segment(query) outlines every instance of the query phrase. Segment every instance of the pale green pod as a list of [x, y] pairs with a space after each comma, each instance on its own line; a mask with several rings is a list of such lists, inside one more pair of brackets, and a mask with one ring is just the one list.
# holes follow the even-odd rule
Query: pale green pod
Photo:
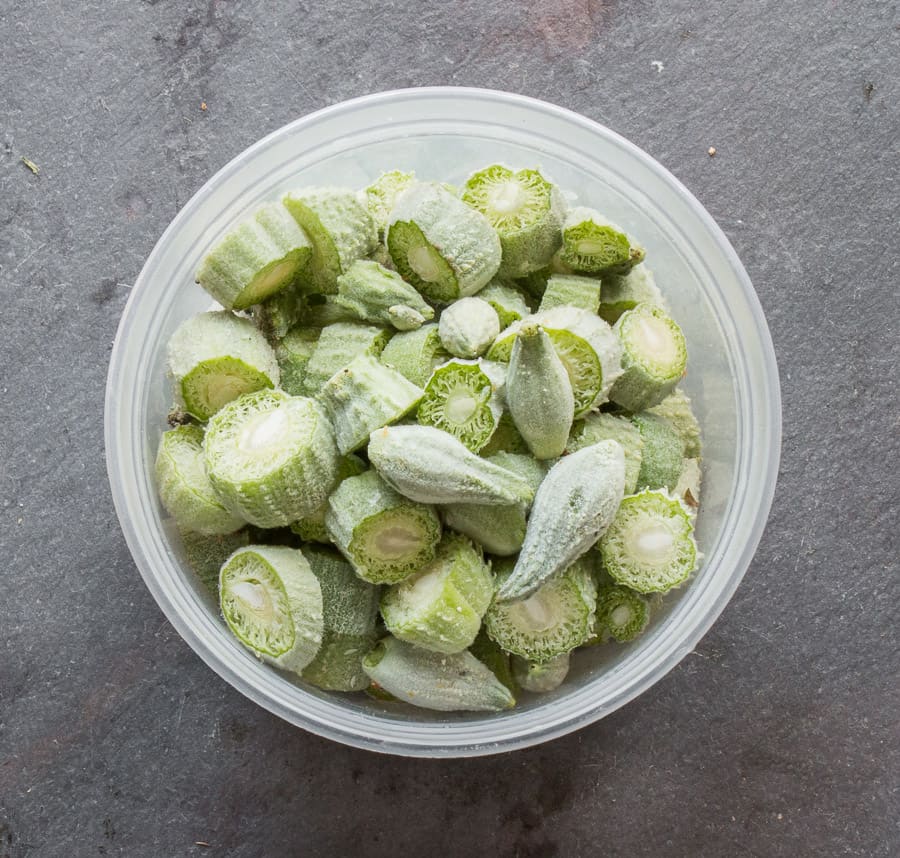
[[321, 644], [324, 627], [322, 594], [320, 586], [307, 561], [299, 550], [277, 546], [253, 545], [236, 550], [222, 566], [219, 581], [220, 609], [230, 630], [244, 646], [261, 659], [283, 669], [298, 673], [313, 660]]
[[478, 297], [489, 304], [497, 314], [501, 330], [530, 314], [531, 311], [521, 291], [514, 287], [494, 279], [478, 293]]
[[242, 310], [260, 302], [292, 284], [301, 270], [308, 264], [312, 253], [310, 242], [305, 233], [280, 203], [268, 203], [263, 205], [229, 232], [204, 258], [196, 275], [196, 281], [226, 309]]
[[515, 474], [475, 455], [452, 435], [432, 427], [408, 425], [382, 428], [372, 433], [368, 450], [370, 461], [385, 480], [404, 496], [421, 503], [440, 504], [463, 502], [487, 505], [507, 505], [517, 503], [530, 503], [534, 494], [527, 482]]
[[441, 537], [441, 525], [435, 510], [430, 506], [412, 502], [395, 491], [373, 470], [343, 481], [329, 498], [326, 524], [334, 542], [362, 579], [374, 583], [394, 583], [399, 582], [431, 561]]
[[501, 261], [501, 250], [499, 238], [484, 216], [435, 183], [415, 183], [398, 196], [388, 220], [386, 243], [398, 272], [427, 298], [445, 303], [474, 294], [489, 282], [496, 273]]
[[513, 656], [511, 662], [514, 676], [518, 684], [523, 690], [535, 693], [546, 693], [554, 690], [562, 684], [568, 675], [570, 664], [570, 657], [567, 651], [542, 663], [531, 662], [518, 656]]
[[481, 619], [493, 597], [493, 581], [489, 564], [485, 563], [481, 550], [464, 537], [448, 533], [439, 545], [434, 559], [400, 583], [385, 590], [380, 603], [381, 614], [388, 631], [397, 638], [433, 652], [454, 653], [467, 649], [474, 641], [481, 626]]
[[568, 306], [586, 310], [591, 313], [597, 314], [600, 305], [601, 293], [601, 281], [595, 278], [573, 275], [554, 274], [548, 279], [545, 291], [540, 302], [539, 312], [549, 310], [559, 306]]
[[497, 590], [498, 601], [522, 600], [535, 592], [543, 583], [568, 566], [588, 550], [611, 523], [624, 493], [625, 466], [622, 447], [616, 441], [602, 441], [564, 457], [552, 467], [536, 492], [522, 548], [513, 571]]
[[451, 357], [441, 344], [437, 323], [426, 324], [414, 331], [402, 332], [393, 336], [384, 348], [380, 356], [382, 363], [395, 369], [410, 381], [422, 388], [426, 385], [434, 369]]
[[316, 347], [306, 366], [304, 381], [305, 390], [308, 395], [315, 396], [319, 394], [326, 382], [358, 356], [365, 354], [379, 356], [390, 338], [390, 332], [385, 328], [353, 322], [339, 322], [322, 328]]
[[574, 396], [566, 367], [557, 355], [551, 340], [537, 323], [525, 321], [519, 329], [511, 356], [507, 378], [506, 397], [510, 413], [517, 428], [534, 456], [540, 460], [559, 457], [565, 449], [574, 416]]
[[691, 458], [700, 458], [702, 450], [701, 430], [693, 410], [690, 398], [679, 388], [678, 388], [657, 405], [646, 410], [650, 413], [664, 418], [668, 420], [681, 437], [684, 443], [684, 456]]
[[304, 326], [295, 326], [275, 345], [275, 353], [280, 371], [280, 386], [286, 392], [292, 395], [302, 395], [305, 390], [305, 382], [306, 368], [318, 342], [321, 332], [321, 328], [312, 328]]
[[625, 458], [625, 494], [633, 493], [637, 488], [642, 459], [643, 439], [639, 429], [627, 417], [601, 412], [588, 414], [586, 418], [573, 426], [566, 449], [570, 453], [604, 440], [614, 440], [622, 446]]
[[312, 256], [309, 263], [309, 273], [316, 287], [315, 291], [333, 295], [337, 290], [337, 277], [347, 271], [356, 260], [367, 257], [377, 246], [377, 233], [375, 223], [367, 208], [361, 203], [354, 192], [347, 189], [323, 187], [302, 189], [287, 194], [283, 199], [284, 205], [307, 235], [312, 246]]
[[682, 473], [684, 462], [684, 445], [682, 439], [670, 422], [661, 417], [647, 413], [633, 415], [632, 421], [639, 430], [643, 441], [640, 471], [637, 480], [637, 489], [650, 489], [667, 488], [673, 491], [678, 483]]
[[577, 273], [599, 274], [614, 273], [624, 273], [643, 261], [645, 254], [643, 247], [620, 227], [610, 221], [595, 210], [585, 207], [576, 207], [569, 212], [564, 222], [562, 234], [562, 247], [559, 253], [560, 261]]
[[646, 597], [624, 586], [612, 584], [601, 587], [598, 592], [595, 626], [595, 636], [591, 643], [603, 643], [612, 640], [622, 643], [628, 642], [639, 636], [647, 627], [650, 617], [650, 605]]
[[155, 462], [155, 471], [159, 495], [163, 506], [175, 520], [180, 528], [209, 536], [232, 533], [244, 526], [244, 520], [227, 509], [218, 498], [205, 471], [202, 445], [204, 433], [202, 428], [196, 425], [183, 425], [164, 432], [161, 437]]
[[659, 307], [668, 313], [666, 302], [656, 283], [652, 271], [644, 264], [639, 264], [625, 274], [605, 274], [602, 278], [602, 286], [598, 314], [612, 326], [625, 311], [633, 309], [638, 303], [644, 303]]
[[[331, 544], [332, 538], [327, 528], [325, 519], [329, 508], [327, 497], [320, 507], [314, 512], [300, 518], [290, 525], [291, 531], [307, 542], [314, 542], [326, 544]], [[338, 484], [349, 477], [361, 474], [367, 470], [367, 464], [356, 455], [351, 454], [341, 457], [338, 467]]]
[[407, 283], [395, 272], [388, 270], [373, 260], [359, 260], [337, 279], [338, 293], [334, 302], [349, 311], [356, 319], [385, 326], [389, 325], [401, 331], [414, 330], [434, 317], [434, 311], [412, 286]]
[[234, 551], [249, 544], [249, 534], [245, 528], [232, 533], [220, 535], [206, 535], [184, 530], [179, 532], [187, 563], [203, 584], [218, 601], [220, 569], [225, 561]]
[[312, 399], [292, 396], [277, 390], [246, 394], [223, 408], [210, 420], [204, 440], [205, 467], [213, 488], [225, 507], [248, 522], [266, 528], [285, 526], [319, 508], [336, 483], [339, 466], [339, 456], [331, 426], [323, 409]]
[[454, 302], [442, 312], [439, 322], [439, 335], [444, 349], [452, 355], [462, 358], [475, 358], [483, 354], [491, 345], [500, 332], [500, 324], [498, 314], [489, 303], [477, 297], [466, 297]]
[[363, 660], [363, 668], [374, 683], [398, 699], [417, 707], [441, 711], [501, 711], [515, 706], [515, 698], [489, 668], [467, 651], [451, 654], [431, 652], [389, 636], [381, 640]]
[[172, 335], [167, 345], [167, 370], [172, 382], [177, 404], [199, 420], [206, 421], [224, 405], [242, 394], [279, 385], [280, 375], [276, 356], [264, 337], [249, 320], [238, 317], [227, 311], [213, 311], [196, 315], [184, 321]]
[[361, 192], [362, 199], [374, 221], [380, 240], [383, 241], [389, 217], [398, 196], [416, 181], [415, 172], [406, 172], [398, 170], [392, 170], [380, 174], [376, 180]]

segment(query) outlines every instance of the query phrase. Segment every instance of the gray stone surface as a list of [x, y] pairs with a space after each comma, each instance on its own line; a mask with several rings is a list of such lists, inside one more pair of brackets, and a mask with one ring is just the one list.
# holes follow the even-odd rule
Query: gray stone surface
[[[897, 65], [900, 20], [894, 3], [647, 0], [628, 2], [295, 2], [0, 1], [0, 293], [3, 303], [0, 400], [0, 856], [362, 855], [641, 856], [892, 856], [900, 853], [898, 821], [898, 462]], [[489, 759], [437, 762], [388, 758], [335, 745], [288, 726], [240, 696], [201, 663], [168, 625], [140, 581], [118, 529], [106, 482], [101, 426], [106, 363], [119, 316], [143, 261], [169, 220], [208, 176], [256, 139], [299, 115], [347, 97], [397, 87], [438, 83], [498, 87], [557, 102], [606, 123], [664, 162], [705, 204], [733, 241], [759, 292], [778, 351], [785, 408], [782, 470], [772, 516], [755, 561], [736, 597], [696, 651], [653, 689], [599, 724], [541, 747]]]

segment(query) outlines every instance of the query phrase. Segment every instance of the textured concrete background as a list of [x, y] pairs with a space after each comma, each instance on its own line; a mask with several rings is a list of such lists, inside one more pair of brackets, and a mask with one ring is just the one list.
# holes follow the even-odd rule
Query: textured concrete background
[[[293, 2], [0, 0], [0, 282], [3, 306], [0, 390], [0, 856], [419, 856], [894, 856], [900, 853], [898, 755], [898, 361], [897, 192], [900, 17], [894, 2], [632, 0], [628, 2]], [[201, 663], [167, 624], [143, 586], [119, 532], [106, 483], [100, 427], [106, 366], [118, 318], [143, 261], [167, 223], [207, 177], [257, 138], [304, 113], [345, 98], [388, 88], [440, 83], [500, 87], [556, 102], [608, 124], [664, 163], [698, 196], [729, 235], [756, 285], [774, 335], [783, 382], [785, 437], [779, 491], [758, 555], [735, 599], [695, 652], [652, 690], [601, 723], [548, 745], [500, 757], [460, 762], [393, 759], [345, 748], [291, 728], [241, 697]]]

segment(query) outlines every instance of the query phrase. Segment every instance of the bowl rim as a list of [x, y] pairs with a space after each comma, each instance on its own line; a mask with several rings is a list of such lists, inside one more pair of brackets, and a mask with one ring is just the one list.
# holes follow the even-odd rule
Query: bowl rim
[[[107, 468], [114, 504], [126, 541], [145, 583], [166, 617], [191, 648], [216, 672], [240, 692], [279, 717], [316, 734], [352, 746], [380, 752], [425, 757], [487, 755], [534, 745], [566, 734], [602, 718], [629, 702], [664, 676], [693, 649], [723, 611], [746, 572], [764, 530], [775, 492], [781, 448], [781, 402], [779, 378], [773, 344], [761, 305], [747, 273], [723, 231], [696, 198], [673, 174], [640, 148], [607, 127], [574, 111], [531, 97], [497, 90], [468, 87], [438, 86], [383, 91], [343, 101], [309, 113], [277, 129], [242, 151], [212, 176], [180, 210], [157, 241], [133, 287], [119, 324], [110, 359], [105, 402], [105, 439]], [[724, 257], [740, 287], [758, 336], [765, 390], [755, 392], [766, 399], [764, 413], [755, 415], [754, 426], [761, 430], [756, 440], [766, 452], [758, 493], [754, 519], [737, 557], [732, 558], [729, 576], [722, 572], [720, 585], [704, 615], [680, 635], [678, 646], [655, 656], [650, 669], [629, 684], [605, 705], [585, 706], [550, 723], [535, 722], [514, 732], [502, 726], [512, 715], [494, 720], [496, 736], [487, 739], [464, 735], [474, 722], [443, 724], [408, 721], [386, 738], [363, 734], [339, 716], [346, 706], [299, 689], [308, 700], [308, 711], [298, 712], [276, 693], [275, 682], [265, 688], [236, 663], [223, 657], [175, 602], [162, 583], [136, 529], [134, 518], [138, 511], [120, 476], [125, 455], [115, 433], [121, 389], [124, 344], [134, 323], [145, 274], [165, 248], [170, 237], [214, 189], [252, 157], [278, 140], [335, 116], [360, 108], [413, 99], [440, 99], [449, 97], [481, 100], [547, 113], [607, 139], [641, 162], [689, 206]], [[393, 723], [372, 715], [372, 724]]]

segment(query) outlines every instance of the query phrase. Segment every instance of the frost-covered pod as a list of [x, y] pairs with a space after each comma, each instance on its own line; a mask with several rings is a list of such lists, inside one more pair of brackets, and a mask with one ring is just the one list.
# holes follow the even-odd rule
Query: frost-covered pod
[[683, 440], [669, 421], [664, 418], [646, 413], [633, 415], [632, 422], [640, 432], [642, 440], [641, 466], [637, 478], [637, 489], [650, 489], [667, 488], [674, 491], [681, 476], [684, 463], [684, 447]]
[[570, 453], [604, 440], [614, 440], [622, 446], [625, 458], [625, 494], [633, 493], [637, 488], [642, 459], [643, 439], [639, 429], [632, 421], [623, 416], [600, 412], [588, 414], [584, 420], [576, 423], [573, 427], [566, 449]]
[[344, 308], [359, 320], [381, 325], [389, 325], [400, 331], [414, 330], [434, 317], [434, 310], [411, 285], [407, 283], [395, 272], [389, 270], [373, 260], [358, 260], [343, 274], [337, 278], [338, 294], [334, 300], [336, 304]]
[[513, 170], [496, 164], [478, 171], [469, 177], [463, 190], [462, 200], [483, 214], [498, 234], [503, 252], [499, 272], [504, 277], [517, 278], [545, 267], [562, 244], [562, 225], [566, 209], [565, 199], [557, 187], [543, 177], [539, 171], [532, 169]]
[[225, 507], [251, 524], [265, 528], [285, 526], [319, 508], [336, 483], [339, 467], [339, 456], [330, 423], [322, 407], [311, 398], [291, 396], [279, 390], [265, 390], [245, 395], [225, 406], [210, 421], [204, 439], [205, 467], [213, 488]]
[[614, 520], [599, 542], [599, 548], [605, 569], [616, 582], [640, 593], [665, 592], [683, 583], [696, 570], [698, 554], [693, 532], [693, 518], [682, 501], [664, 491], [647, 490], [624, 498]]
[[501, 711], [515, 706], [515, 699], [509, 690], [493, 673], [489, 668], [467, 651], [450, 654], [429, 651], [389, 636], [382, 639], [363, 660], [363, 668], [373, 682], [399, 700], [421, 708], [443, 711]]
[[489, 564], [485, 563], [481, 550], [464, 537], [447, 533], [439, 546], [434, 559], [402, 582], [384, 590], [380, 604], [381, 614], [388, 631], [396, 637], [428, 650], [445, 653], [455, 653], [466, 649], [474, 642], [481, 625], [481, 620], [493, 597], [493, 580]]
[[406, 172], [398, 170], [392, 170], [380, 174], [376, 180], [361, 192], [361, 198], [373, 219], [380, 240], [383, 241], [390, 213], [393, 208], [398, 196], [416, 181], [415, 172]]
[[313, 328], [299, 325], [292, 328], [275, 346], [275, 353], [280, 371], [280, 388], [292, 395], [302, 395], [305, 391], [305, 382], [306, 368], [315, 349], [321, 332], [321, 328]]
[[431, 561], [441, 537], [441, 526], [436, 511], [430, 506], [413, 502], [397, 493], [372, 470], [344, 480], [329, 498], [326, 524], [334, 542], [362, 579], [374, 583], [394, 583], [399, 582]]
[[618, 377], [609, 393], [609, 399], [630, 411], [640, 411], [659, 404], [672, 392], [685, 373], [687, 360], [686, 342], [680, 328], [661, 308], [640, 304], [620, 317], [613, 329], [622, 345], [622, 361], [623, 373]]
[[442, 312], [439, 322], [439, 335], [444, 349], [452, 355], [462, 358], [475, 358], [485, 353], [500, 332], [500, 321], [497, 313], [491, 305], [479, 297], [465, 297], [453, 303]]
[[596, 314], [600, 305], [601, 291], [601, 281], [595, 278], [575, 275], [554, 274], [548, 279], [546, 288], [540, 303], [539, 312], [549, 310], [559, 306], [567, 306], [579, 308], [587, 311]]
[[222, 566], [219, 581], [220, 607], [227, 626], [243, 645], [261, 659], [283, 669], [298, 673], [312, 661], [321, 645], [324, 627], [322, 594], [320, 586], [307, 561], [299, 550], [277, 546], [253, 545], [236, 550]]
[[369, 255], [377, 247], [377, 235], [375, 223], [371, 215], [352, 190], [327, 187], [313, 187], [290, 192], [281, 201], [309, 238], [312, 248], [308, 271], [317, 291], [331, 295], [337, 291], [337, 277], [346, 272], [355, 261]]
[[203, 260], [196, 276], [196, 281], [226, 309], [242, 310], [260, 302], [292, 284], [299, 273], [310, 261], [312, 250], [309, 239], [290, 214], [280, 203], [267, 203], [238, 225], [216, 244]]
[[410, 381], [422, 388], [426, 385], [434, 369], [451, 357], [441, 343], [437, 323], [428, 323], [414, 331], [402, 332], [393, 336], [385, 346], [380, 356], [381, 362], [395, 369]]
[[[591, 564], [587, 558], [579, 558], [547, 581], [526, 598], [513, 602], [502, 601], [496, 598], [485, 615], [484, 622], [488, 635], [505, 651], [536, 663], [544, 663], [583, 644], [592, 634], [596, 603], [596, 586], [591, 573]], [[504, 572], [496, 575], [502, 589]]]
[[374, 356], [365, 353], [359, 355], [327, 381], [318, 396], [331, 419], [338, 448], [344, 455], [365, 446], [372, 431], [399, 420], [415, 408], [423, 394], [422, 389], [413, 384], [398, 372], [383, 364]]
[[228, 534], [240, 529], [245, 523], [243, 519], [226, 508], [219, 499], [205, 471], [202, 445], [204, 433], [201, 427], [189, 424], [170, 429], [161, 435], [155, 463], [155, 471], [159, 495], [163, 506], [175, 520], [180, 528], [206, 535]]
[[323, 603], [323, 633], [322, 642], [316, 656], [302, 671], [302, 677], [319, 688], [346, 692], [364, 690], [369, 684], [369, 680], [362, 667], [362, 658], [371, 650], [377, 639], [376, 624], [379, 592], [377, 587], [360, 579], [349, 564], [338, 553], [323, 547], [306, 546], [302, 551], [320, 585]]
[[585, 207], [576, 207], [569, 212], [564, 223], [562, 235], [562, 247], [559, 253], [560, 261], [577, 273], [602, 274], [626, 272], [645, 259], [645, 249], [621, 228], [607, 219], [596, 210]]
[[521, 600], [532, 594], [545, 582], [586, 552], [611, 523], [624, 493], [624, 456], [621, 445], [614, 441], [602, 441], [564, 457], [552, 467], [536, 492], [522, 548], [513, 571], [498, 589], [496, 599], [500, 601]]
[[318, 395], [327, 381], [336, 373], [351, 363], [353, 359], [362, 354], [379, 356], [392, 335], [386, 328], [352, 322], [339, 322], [322, 328], [316, 347], [307, 364], [304, 381], [305, 392], [313, 396]]
[[565, 449], [574, 416], [574, 395], [566, 368], [558, 356], [551, 340], [539, 325], [532, 321], [524, 321], [518, 331], [511, 355], [507, 380], [506, 397], [510, 413], [517, 428], [534, 456], [539, 459], [548, 459], [560, 456]]
[[501, 261], [501, 248], [498, 236], [484, 216], [435, 183], [415, 183], [399, 195], [389, 216], [386, 237], [387, 246], [398, 272], [427, 298], [445, 303], [474, 294], [489, 282], [496, 273]]
[[[327, 528], [325, 520], [329, 507], [327, 497], [320, 507], [315, 511], [292, 522], [290, 526], [291, 531], [307, 542], [314, 542], [328, 544], [332, 543], [332, 538]], [[338, 468], [338, 484], [349, 477], [361, 474], [367, 470], [367, 464], [356, 455], [351, 454], [341, 457]]]
[[638, 303], [646, 303], [668, 311], [664, 297], [656, 284], [652, 271], [644, 264], [639, 264], [625, 274], [607, 274], [603, 276], [598, 314], [613, 326], [623, 313], [634, 308]]
[[491, 282], [478, 293], [478, 297], [490, 304], [497, 314], [501, 330], [530, 314], [531, 310], [522, 293], [519, 289], [495, 279]]
[[417, 420], [420, 425], [433, 426], [447, 432], [460, 440], [467, 448], [477, 453], [485, 446], [496, 430], [503, 412], [503, 391], [507, 369], [504, 365], [483, 360], [469, 361], [454, 359], [436, 368], [427, 383], [417, 411]]
[[490, 669], [494, 675], [510, 692], [514, 697], [518, 692], [518, 686], [512, 672], [509, 654], [503, 651], [488, 635], [482, 626], [475, 640], [469, 648], [469, 652]]
[[385, 427], [372, 433], [368, 450], [369, 460], [385, 480], [404, 496], [422, 503], [441, 504], [462, 502], [488, 505], [529, 504], [534, 496], [527, 482], [517, 475], [477, 456], [449, 433], [429, 426], [406, 425]]
[[518, 684], [523, 690], [535, 693], [546, 693], [554, 690], [562, 684], [568, 675], [570, 664], [570, 657], [567, 651], [542, 663], [531, 662], [518, 656], [512, 656], [512, 668], [514, 676]]
[[218, 602], [220, 570], [224, 562], [234, 551], [249, 544], [249, 534], [245, 528], [232, 533], [220, 535], [206, 535], [184, 530], [179, 533], [187, 564]]
[[184, 321], [174, 332], [167, 345], [167, 370], [172, 382], [177, 404], [199, 420], [206, 421], [224, 405], [242, 394], [279, 385], [280, 375], [276, 356], [264, 337], [249, 320], [238, 317], [227, 311], [212, 311], [196, 315]]
[[611, 640], [623, 643], [633, 640], [645, 630], [649, 622], [650, 614], [649, 602], [646, 597], [624, 586], [613, 584], [601, 587], [598, 592], [594, 642], [601, 643]]
[[701, 430], [693, 410], [691, 400], [679, 387], [657, 405], [647, 409], [652, 414], [667, 419], [681, 437], [684, 444], [684, 455], [689, 458], [700, 458], [702, 450]]

